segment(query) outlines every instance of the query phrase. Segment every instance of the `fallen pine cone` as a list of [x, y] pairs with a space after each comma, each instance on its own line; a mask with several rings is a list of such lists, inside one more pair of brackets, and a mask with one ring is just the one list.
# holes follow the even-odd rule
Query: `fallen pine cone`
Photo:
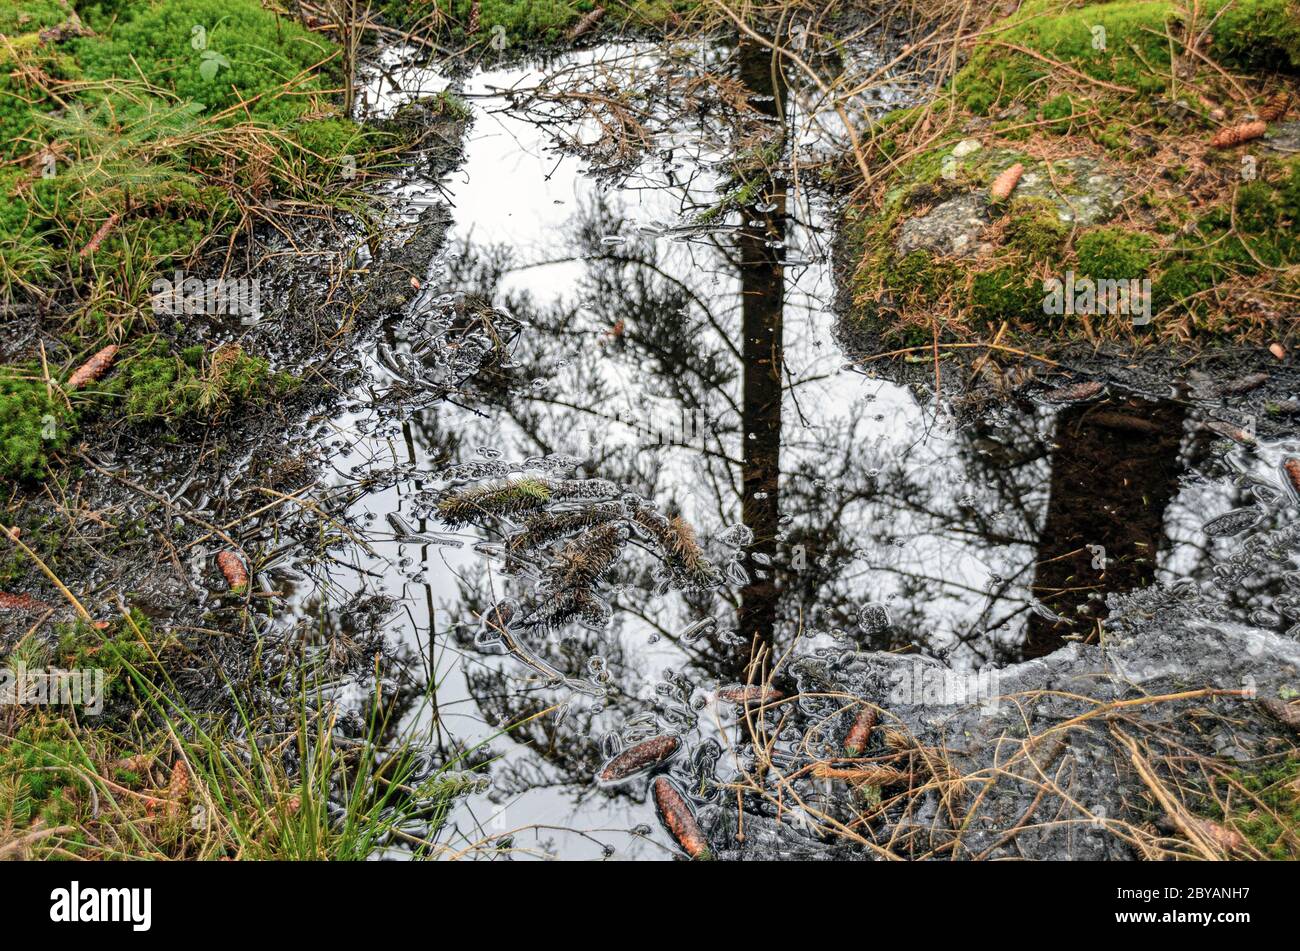
[[781, 691], [768, 686], [758, 685], [734, 685], [717, 689], [716, 695], [719, 700], [740, 705], [751, 703], [764, 703], [780, 699], [783, 695]]
[[48, 605], [26, 594], [16, 595], [0, 592], [0, 611], [22, 611], [36, 613], [50, 609]]
[[118, 345], [109, 345], [100, 350], [72, 374], [67, 383], [67, 389], [74, 390], [79, 388], [87, 383], [98, 380], [107, 370], [112, 363], [119, 349]]
[[1253, 434], [1232, 424], [1219, 420], [1209, 420], [1203, 424], [1204, 428], [1218, 435], [1243, 445], [1253, 445], [1256, 441]]
[[604, 7], [597, 6], [578, 21], [568, 34], [567, 39], [571, 42], [591, 31], [600, 21], [605, 13]]
[[249, 575], [242, 561], [233, 552], [223, 551], [217, 554], [216, 561], [226, 580], [231, 591], [238, 593], [245, 589], [249, 581]]
[[1153, 420], [1124, 413], [1103, 411], [1088, 414], [1087, 419], [1089, 423], [1105, 428], [1114, 430], [1152, 434], [1157, 434], [1163, 431], [1164, 427], [1159, 423]]
[[653, 796], [662, 820], [668, 830], [690, 858], [703, 861], [710, 860], [712, 855], [707, 842], [687, 802], [671, 781], [661, 775], [653, 784]]
[[178, 759], [172, 769], [168, 789], [167, 818], [172, 819], [179, 818], [188, 797], [190, 783], [188, 771], [183, 761]]
[[1245, 839], [1240, 833], [1207, 819], [1194, 820], [1197, 830], [1214, 845], [1226, 852], [1230, 852], [1245, 847]]
[[1258, 112], [1259, 119], [1268, 123], [1273, 123], [1283, 118], [1287, 113], [1290, 103], [1289, 94], [1284, 90], [1278, 90]]
[[1277, 699], [1266, 699], [1259, 701], [1260, 706], [1281, 723], [1300, 733], [1300, 707]]
[[1089, 381], [1081, 383], [1054, 389], [1043, 394], [1043, 398], [1047, 401], [1057, 403], [1076, 402], [1090, 399], [1100, 394], [1105, 387], [1100, 381]]
[[1270, 375], [1266, 373], [1247, 374], [1242, 377], [1219, 386], [1219, 394], [1224, 395], [1240, 395], [1258, 388], [1268, 381]]
[[877, 712], [874, 706], [864, 705], [863, 709], [859, 712], [847, 733], [844, 742], [844, 750], [849, 757], [857, 757], [867, 746], [877, 720]]
[[638, 743], [611, 759], [598, 774], [598, 780], [603, 783], [620, 782], [670, 758], [680, 748], [680, 740], [674, 736], [659, 736]]
[[116, 760], [113, 764], [115, 768], [131, 772], [144, 774], [148, 772], [154, 761], [154, 755], [146, 753], [142, 753]]
[[1014, 190], [1024, 171], [1023, 163], [1015, 163], [1000, 174], [992, 183], [989, 194], [992, 202], [1001, 202], [1007, 199]]
[[1282, 468], [1294, 493], [1300, 498], [1300, 458], [1294, 457], [1289, 457], [1282, 463]]
[[1263, 136], [1267, 129], [1267, 122], [1260, 120], [1256, 120], [1221, 129], [1211, 140], [1211, 146], [1217, 148], [1228, 148]]

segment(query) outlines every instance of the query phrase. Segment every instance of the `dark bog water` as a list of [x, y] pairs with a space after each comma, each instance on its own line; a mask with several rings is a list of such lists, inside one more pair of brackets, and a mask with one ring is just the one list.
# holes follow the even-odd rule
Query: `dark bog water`
[[[318, 428], [362, 532], [340, 540], [297, 610], [339, 617], [359, 593], [393, 598], [386, 635], [411, 649], [415, 676], [433, 683], [433, 709], [416, 712], [443, 751], [489, 744], [491, 787], [456, 809], [454, 843], [468, 848], [507, 835], [525, 855], [667, 857], [673, 851], [640, 782], [604, 786], [593, 779], [603, 763], [635, 740], [667, 732], [688, 739], [668, 769], [691, 795], [716, 801], [737, 765], [735, 709], [714, 702], [717, 687], [744, 681], [756, 643], [775, 657], [856, 649], [915, 650], [969, 669], [1045, 653], [1072, 639], [1097, 639], [1108, 595], [1157, 583], [1204, 588], [1209, 610], [1281, 630], [1291, 626], [1290, 556], [1270, 540], [1292, 499], [1277, 469], [1289, 445], [1236, 446], [1202, 427], [1207, 407], [1181, 394], [1156, 402], [1117, 392], [1083, 403], [1049, 403], [1044, 387], [977, 414], [873, 375], [837, 342], [830, 254], [833, 208], [811, 188], [839, 124], [807, 90], [776, 88], [753, 51], [684, 50], [677, 61], [637, 48], [607, 48], [540, 67], [477, 73], [461, 85], [476, 114], [463, 167], [440, 184], [408, 178], [395, 193], [409, 216], [427, 199], [447, 198], [455, 224], [412, 307], [389, 319], [346, 411]], [[400, 68], [395, 57], [366, 97], [376, 111], [449, 85], [433, 71]], [[683, 80], [716, 65], [749, 82], [745, 115], [714, 93], [695, 105]], [[441, 500], [506, 480], [550, 487], [502, 507], [485, 495], [449, 524]], [[653, 90], [634, 116], [600, 107], [604, 95], [622, 89]], [[737, 202], [717, 209], [739, 157], [749, 155]], [[560, 97], [561, 78], [587, 98]], [[600, 137], [615, 125], [620, 149]], [[778, 732], [776, 750], [799, 740]]]

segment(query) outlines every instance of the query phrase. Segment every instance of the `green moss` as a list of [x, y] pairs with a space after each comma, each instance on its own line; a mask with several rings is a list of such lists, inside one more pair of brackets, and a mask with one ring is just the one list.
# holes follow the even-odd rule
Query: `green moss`
[[1069, 228], [1061, 221], [1056, 205], [1050, 200], [1039, 198], [1014, 198], [1010, 205], [1003, 240], [1010, 247], [1035, 260], [1052, 260], [1058, 256], [1069, 233]]
[[[1171, 74], [1169, 33], [1184, 30], [1185, 9], [1167, 0], [1121, 0], [1117, 2], [1068, 5], [1056, 0], [1030, 0], [977, 50], [953, 82], [958, 101], [974, 114], [987, 114], [994, 106], [1018, 100], [1037, 101], [1054, 61], [1112, 87], [1123, 86], [1135, 95], [1146, 96], [1167, 92]], [[1210, 0], [1199, 5], [1199, 29], [1211, 24], [1216, 58], [1234, 65], [1262, 67], [1280, 62], [1300, 67], [1300, 7], [1292, 0]], [[1065, 105], [1059, 96], [1045, 107], [1045, 118], [1061, 119]], [[1032, 56], [1012, 48], [1028, 49]]]
[[1041, 283], [1028, 279], [1023, 268], [1001, 267], [990, 271], [978, 273], [972, 276], [966, 310], [977, 325], [996, 325], [1003, 321], [1043, 321], [1043, 293]]
[[[1237, 188], [1235, 207], [1214, 207], [1197, 218], [1190, 232], [1174, 244], [1153, 283], [1156, 310], [1183, 305], [1217, 288], [1235, 276], [1250, 277], [1267, 267], [1282, 269], [1300, 263], [1300, 159], [1291, 159], [1277, 176], [1245, 183]], [[1198, 299], [1192, 309], [1203, 310], [1206, 305]]]
[[[266, 11], [256, 0], [163, 0], [159, 2], [126, 4], [106, 37], [85, 37], [72, 43], [80, 68], [87, 79], [102, 80], [143, 74], [153, 83], [173, 91], [180, 100], [204, 104], [209, 115], [244, 101], [248, 109], [233, 110], [224, 121], [231, 125], [252, 116], [255, 120], [278, 125], [288, 123], [312, 108], [311, 97], [302, 93], [326, 90], [329, 71], [321, 72], [320, 63], [337, 62], [336, 49], [324, 38], [305, 29], [294, 20]], [[281, 86], [295, 79], [294, 95], [283, 95]]]
[[926, 250], [915, 250], [897, 260], [888, 270], [886, 276], [886, 289], [898, 300], [907, 304], [920, 306], [938, 299], [957, 277], [955, 270], [946, 262], [937, 260]]
[[34, 479], [43, 477], [48, 470], [51, 454], [65, 447], [75, 425], [74, 420], [66, 405], [48, 391], [38, 366], [0, 366], [0, 477], [10, 480]]
[[17, 34], [29, 34], [47, 27], [55, 26], [64, 21], [67, 17], [62, 5], [56, 0], [23, 0], [5, 8], [0, 8], [0, 34], [11, 37]]
[[190, 419], [213, 417], [240, 403], [286, 394], [297, 385], [296, 379], [286, 374], [272, 374], [265, 359], [244, 354], [238, 347], [226, 347], [209, 354], [201, 347], [189, 347], [177, 355], [162, 340], [155, 340], [152, 344], [121, 359], [118, 370], [98, 388], [100, 406], [134, 424], [178, 423]]
[[1130, 231], [1117, 227], [1100, 227], [1092, 230], [1079, 237], [1076, 243], [1076, 270], [1080, 275], [1096, 279], [1140, 279], [1148, 275], [1154, 260], [1154, 239], [1143, 233]]
[[76, 767], [83, 765], [84, 757], [62, 722], [56, 720], [48, 722], [41, 721], [23, 724], [12, 738], [0, 740], [0, 825], [11, 824], [22, 829], [39, 820], [48, 826], [64, 825], [74, 819], [79, 808], [76, 796]]
[[1060, 134], [1068, 133], [1074, 125], [1071, 121], [1077, 113], [1084, 113], [1085, 109], [1076, 107], [1074, 100], [1069, 94], [1062, 94], [1045, 103], [1039, 110], [1039, 118], [1051, 121], [1050, 130]]
[[157, 634], [148, 618], [136, 609], [130, 609], [130, 619], [120, 618], [101, 631], [80, 620], [58, 626], [57, 664], [64, 669], [93, 669], [103, 671], [105, 695], [106, 700], [125, 695], [130, 690], [132, 670], [146, 674], [155, 667], [157, 654], [167, 646], [168, 639]]
[[1242, 797], [1240, 790], [1232, 790], [1228, 797], [1236, 805], [1228, 816], [1218, 807], [1212, 809], [1212, 817], [1228, 824], [1240, 833], [1266, 857], [1273, 860], [1290, 861], [1300, 859], [1300, 846], [1296, 845], [1300, 830], [1300, 756], [1292, 755], [1280, 759], [1258, 770], [1235, 773], [1232, 779], [1248, 792], [1251, 798]]

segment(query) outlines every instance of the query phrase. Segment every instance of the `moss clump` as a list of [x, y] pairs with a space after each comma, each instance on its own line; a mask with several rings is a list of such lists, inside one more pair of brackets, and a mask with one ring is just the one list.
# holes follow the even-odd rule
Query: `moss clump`
[[978, 273], [972, 277], [967, 302], [967, 309], [972, 319], [980, 326], [995, 325], [1004, 320], [1042, 321], [1043, 317], [1043, 290], [1040, 282], [1028, 280], [1023, 269], [1010, 267], [1001, 267]]
[[66, 405], [50, 394], [37, 366], [22, 367], [0, 367], [0, 476], [8, 480], [36, 479], [44, 476], [48, 470], [51, 454], [65, 447], [74, 427], [74, 420]]
[[236, 345], [226, 345], [210, 353], [200, 346], [187, 348], [178, 354], [171, 351], [166, 343], [157, 340], [121, 361], [119, 369], [99, 388], [100, 404], [134, 424], [176, 423], [187, 420], [211, 418], [240, 403], [289, 393], [299, 382], [287, 374], [271, 373], [265, 359], [247, 355]]
[[101, 632], [81, 620], [58, 627], [57, 662], [64, 669], [93, 669], [103, 671], [105, 700], [124, 695], [130, 690], [132, 671], [147, 675], [156, 665], [157, 654], [168, 646], [169, 640], [158, 636], [148, 618], [136, 609], [131, 609], [129, 619], [119, 618]]
[[1227, 824], [1240, 833], [1255, 849], [1271, 860], [1290, 861], [1300, 859], [1300, 755], [1294, 754], [1279, 759], [1256, 771], [1238, 771], [1231, 778], [1240, 789], [1232, 789], [1219, 800], [1230, 802], [1233, 806], [1227, 815], [1216, 803], [1211, 809], [1211, 817]]
[[1148, 275], [1154, 261], [1154, 240], [1148, 235], [1115, 227], [1100, 227], [1092, 230], [1081, 236], [1076, 243], [1076, 269], [1079, 274], [1096, 279], [1140, 279]]
[[77, 792], [76, 768], [84, 763], [84, 755], [61, 720], [38, 721], [23, 724], [11, 739], [0, 738], [0, 826], [27, 828], [38, 820], [51, 827], [69, 824], [75, 819], [81, 807]]
[[[319, 67], [337, 57], [333, 44], [291, 20], [268, 12], [254, 0], [163, 0], [155, 3], [124, 4], [121, 18], [112, 24], [107, 36], [77, 38], [71, 45], [85, 79], [104, 80], [142, 75], [175, 93], [180, 100], [204, 104], [209, 115], [246, 101], [249, 112], [258, 121], [282, 126], [312, 109], [311, 92], [323, 93], [330, 78], [329, 67]], [[247, 118], [242, 109], [231, 112], [224, 121], [231, 125]], [[297, 79], [291, 96], [279, 93], [287, 82]]]
[[1034, 260], [1051, 260], [1060, 254], [1070, 230], [1061, 220], [1054, 202], [1041, 198], [1016, 198], [1010, 203], [1004, 235], [1006, 245]]
[[[1188, 232], [1172, 244], [1153, 283], [1156, 309], [1178, 308], [1202, 317], [1213, 313], [1212, 296], [1235, 280], [1252, 278], [1269, 268], [1286, 269], [1300, 262], [1300, 159], [1291, 159], [1280, 176], [1245, 183], [1236, 190], [1235, 205], [1215, 206], [1198, 217]], [[1295, 287], [1283, 283], [1282, 290], [1295, 294]]]
[[[1111, 87], [1122, 87], [1138, 97], [1165, 93], [1172, 76], [1170, 35], [1179, 36], [1187, 27], [1185, 9], [1167, 0], [1128, 0], [1072, 6], [1057, 0], [1028, 0], [987, 42], [980, 44], [953, 84], [959, 102], [970, 112], [981, 115], [1016, 100], [1037, 101], [1056, 62]], [[1222, 62], [1250, 68], [1285, 62], [1300, 67], [1300, 21], [1295, 0], [1210, 0], [1199, 5], [1198, 30], [1210, 25], [1215, 54]], [[1070, 114], [1059, 97], [1053, 98], [1044, 117], [1056, 120]], [[1021, 47], [1039, 55], [1027, 55], [1012, 48]]]

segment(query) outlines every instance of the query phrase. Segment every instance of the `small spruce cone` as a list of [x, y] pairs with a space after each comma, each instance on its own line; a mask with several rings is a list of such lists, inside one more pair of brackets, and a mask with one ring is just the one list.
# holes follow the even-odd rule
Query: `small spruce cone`
[[1266, 699], [1260, 701], [1260, 706], [1281, 723], [1289, 727], [1296, 732], [1300, 732], [1300, 705], [1294, 705], [1278, 699]]
[[1024, 171], [1024, 164], [1016, 163], [1005, 170], [994, 180], [990, 188], [990, 198], [994, 203], [1005, 201], [1013, 192]]
[[242, 592], [247, 586], [249, 581], [249, 575], [243, 563], [237, 555], [229, 551], [222, 551], [217, 556], [216, 561], [226, 580], [231, 591], [238, 593]]
[[120, 213], [115, 212], [99, 227], [79, 253], [79, 257], [83, 258], [97, 252], [102, 243], [121, 217]]
[[850, 757], [857, 757], [866, 748], [877, 719], [877, 712], [875, 708], [865, 704], [862, 709], [857, 715], [844, 740], [844, 751]]
[[750, 703], [766, 703], [780, 699], [783, 695], [781, 691], [768, 686], [747, 684], [723, 687], [718, 689], [716, 695], [719, 700], [739, 705], [744, 705]]
[[581, 18], [569, 32], [567, 39], [571, 42], [591, 31], [603, 17], [605, 13], [604, 7], [598, 6]]
[[1076, 384], [1069, 385], [1051, 390], [1043, 394], [1043, 400], [1054, 403], [1068, 403], [1084, 401], [1097, 396], [1104, 390], [1104, 385], [1098, 381], [1088, 381]]
[[1252, 445], [1256, 442], [1256, 438], [1253, 434], [1246, 430], [1221, 420], [1211, 419], [1202, 424], [1205, 429], [1218, 435], [1242, 445]]
[[680, 748], [680, 740], [673, 736], [657, 736], [636, 744], [611, 759], [598, 774], [599, 782], [610, 783], [620, 782], [670, 758]]
[[1217, 148], [1228, 148], [1261, 137], [1267, 131], [1267, 122], [1260, 120], [1256, 120], [1221, 129], [1211, 140], [1211, 146]]
[[109, 345], [100, 350], [72, 374], [66, 388], [73, 391], [88, 383], [98, 380], [107, 370], [113, 361], [119, 349], [118, 345]]
[[17, 612], [38, 613], [49, 609], [47, 605], [27, 594], [20, 594], [16, 595], [0, 591], [0, 612], [10, 611]]
[[1268, 123], [1273, 123], [1278, 121], [1286, 115], [1290, 105], [1290, 96], [1285, 90], [1278, 90], [1258, 112], [1259, 119]]
[[664, 825], [691, 858], [703, 861], [712, 858], [708, 844], [687, 802], [669, 779], [660, 775], [654, 782], [653, 795]]
[[1198, 831], [1216, 847], [1226, 852], [1230, 852], [1244, 847], [1245, 839], [1241, 834], [1234, 830], [1207, 819], [1192, 819]]
[[172, 769], [168, 789], [166, 811], [168, 818], [173, 819], [178, 818], [183, 814], [183, 810], [188, 798], [190, 783], [189, 774], [184, 762], [178, 759]]
[[1282, 467], [1288, 482], [1297, 497], [1300, 497], [1300, 458], [1294, 457], [1289, 457], [1283, 462]]
[[478, 34], [480, 28], [481, 10], [480, 0], [473, 0], [470, 13], [469, 21], [467, 27], [467, 33], [470, 35]]

